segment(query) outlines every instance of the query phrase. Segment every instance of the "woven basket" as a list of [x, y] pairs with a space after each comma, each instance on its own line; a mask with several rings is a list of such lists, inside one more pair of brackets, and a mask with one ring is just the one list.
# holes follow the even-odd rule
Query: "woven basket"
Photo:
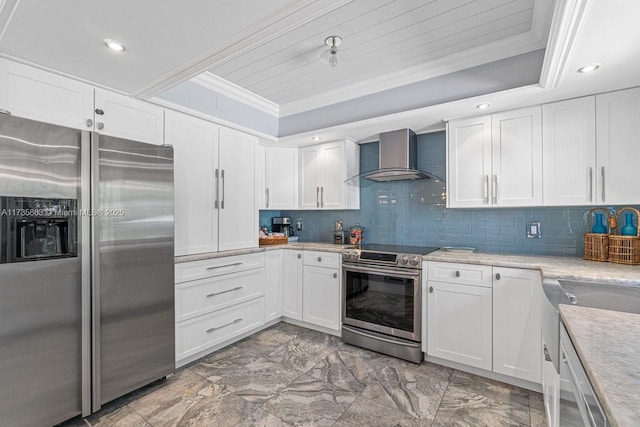
[[[640, 228], [636, 236], [613, 235], [609, 236], [609, 261], [614, 263], [636, 265], [640, 264]], [[618, 225], [620, 225], [620, 216], [623, 211], [631, 211], [635, 213], [637, 221], [640, 217], [640, 212], [638, 209], [631, 207], [624, 207], [618, 211], [616, 216]]]
[[259, 246], [274, 245], [278, 245], [287, 244], [288, 242], [288, 237], [286, 236], [272, 236], [268, 237], [260, 237], [259, 240]]
[[[607, 234], [591, 233], [589, 232], [584, 234], [584, 252], [583, 259], [597, 261], [608, 261], [609, 257], [609, 246], [610, 242], [609, 238], [610, 226], [609, 228], [610, 221], [606, 220], [607, 228]], [[610, 211], [604, 208], [592, 208], [587, 215], [587, 229], [591, 231], [591, 218], [594, 213], [598, 211], [602, 211], [606, 213], [609, 218], [611, 215]]]

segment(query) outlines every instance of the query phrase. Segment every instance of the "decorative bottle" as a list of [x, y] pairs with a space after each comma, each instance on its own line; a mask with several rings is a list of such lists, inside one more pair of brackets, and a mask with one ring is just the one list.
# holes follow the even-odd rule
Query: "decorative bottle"
[[596, 213], [596, 222], [597, 223], [592, 226], [591, 232], [595, 234], [605, 234], [607, 231], [606, 227], [603, 224], [603, 214], [601, 213]]
[[636, 236], [638, 231], [636, 226], [634, 226], [633, 221], [633, 213], [627, 213], [625, 214], [626, 222], [624, 226], [623, 226], [621, 230], [621, 234], [627, 236]]

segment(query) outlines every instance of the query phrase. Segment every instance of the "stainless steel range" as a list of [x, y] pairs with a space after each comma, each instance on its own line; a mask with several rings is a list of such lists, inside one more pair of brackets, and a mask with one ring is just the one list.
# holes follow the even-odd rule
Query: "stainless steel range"
[[438, 249], [433, 247], [420, 247], [370, 244], [358, 249], [346, 250], [342, 255], [343, 278], [344, 288], [343, 295], [342, 338], [344, 342], [373, 350], [417, 363], [421, 362], [423, 356], [421, 349], [421, 320], [422, 316], [421, 293], [422, 256]]

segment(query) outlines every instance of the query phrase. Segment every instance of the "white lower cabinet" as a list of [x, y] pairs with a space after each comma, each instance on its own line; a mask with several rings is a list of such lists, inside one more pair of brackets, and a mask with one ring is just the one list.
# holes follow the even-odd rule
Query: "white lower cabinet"
[[250, 254], [183, 263], [176, 265], [175, 311], [176, 315], [176, 366], [181, 366], [207, 354], [217, 345], [231, 340], [264, 324], [267, 299], [265, 261], [265, 253]]
[[296, 320], [302, 321], [303, 299], [303, 291], [302, 287], [303, 279], [303, 271], [302, 250], [290, 250], [286, 249], [282, 251], [283, 253], [283, 268], [282, 272], [283, 282], [283, 316]]
[[[548, 427], [559, 427], [559, 410], [560, 376], [550, 358], [544, 357], [545, 355], [543, 352], [542, 373], [542, 385], [544, 404]], [[545, 347], [544, 341], [542, 341], [542, 347]]]
[[[282, 317], [283, 313], [283, 250], [266, 251], [266, 270], [265, 274], [266, 290], [266, 312], [265, 321], [270, 321]], [[257, 278], [258, 281], [262, 281], [261, 278]]]
[[427, 335], [428, 339], [427, 350], [428, 355], [488, 370], [492, 369], [492, 289], [487, 287], [464, 285], [444, 282], [430, 281], [426, 283], [428, 288], [427, 303]]
[[304, 268], [303, 291], [303, 321], [309, 323], [319, 326], [335, 330], [340, 330], [340, 287], [339, 270], [334, 268], [329, 268], [305, 265]]
[[540, 356], [542, 352], [541, 345], [541, 312], [539, 292], [541, 287], [541, 279], [539, 271], [519, 269], [494, 267], [493, 298], [493, 371], [502, 374], [533, 382], [539, 384], [541, 380], [542, 361]]

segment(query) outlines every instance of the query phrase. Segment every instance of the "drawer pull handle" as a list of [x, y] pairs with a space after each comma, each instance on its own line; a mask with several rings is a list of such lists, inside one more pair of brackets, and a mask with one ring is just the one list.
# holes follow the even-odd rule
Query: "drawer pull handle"
[[334, 279], [337, 278], [338, 274], [337, 276], [337, 273], [333, 273], [333, 277]]
[[227, 264], [225, 265], [208, 267], [205, 269], [210, 270], [211, 270], [228, 267], [237, 266], [241, 265], [243, 263], [241, 262], [236, 262], [238, 263]]
[[317, 260], [319, 262], [323, 261], [322, 260], [322, 257], [318, 257]]
[[217, 327], [211, 328], [206, 331], [208, 333], [214, 332], [220, 329], [236, 324], [244, 320], [242, 319], [244, 318], [238, 318], [233, 321], [224, 325]]
[[223, 291], [215, 293], [207, 294], [206, 296], [207, 298], [212, 297], [226, 293], [235, 291], [240, 290], [244, 287], [240, 286], [239, 286], [232, 289], [230, 289]]
[[460, 277], [460, 271], [456, 271], [455, 274], [456, 277]]

